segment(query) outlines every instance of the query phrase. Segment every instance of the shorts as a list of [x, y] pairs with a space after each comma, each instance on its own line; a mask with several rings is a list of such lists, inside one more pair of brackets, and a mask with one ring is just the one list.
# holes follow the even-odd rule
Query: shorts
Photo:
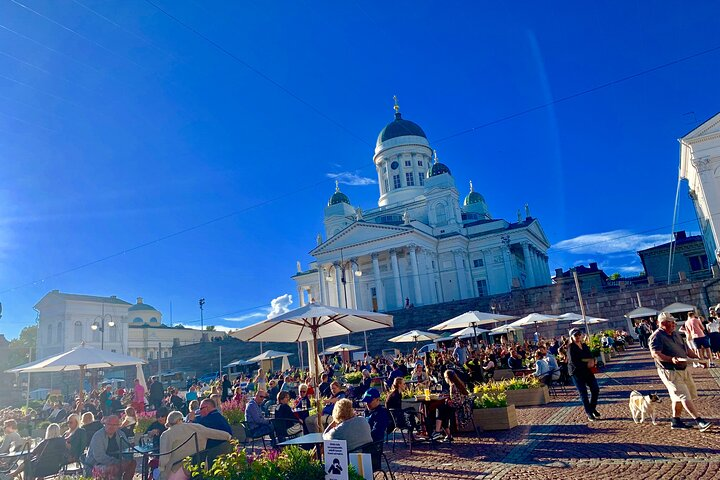
[[694, 344], [697, 349], [706, 348], [710, 348], [710, 344], [709, 339], [706, 335], [702, 337], [698, 337], [693, 339]]
[[688, 400], [694, 400], [698, 398], [697, 390], [690, 372], [687, 370], [671, 370], [658, 368], [658, 373], [662, 382], [663, 382], [668, 390], [672, 402]]

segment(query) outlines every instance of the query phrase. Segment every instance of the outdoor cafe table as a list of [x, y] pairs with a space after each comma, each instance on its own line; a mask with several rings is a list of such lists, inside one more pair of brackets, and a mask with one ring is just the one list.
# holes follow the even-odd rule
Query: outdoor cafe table
[[[418, 395], [412, 400], [404, 400], [407, 401], [412, 401], [420, 403], [420, 407], [419, 411], [421, 415], [422, 424], [426, 429], [425, 433], [428, 435], [433, 432], [428, 432], [428, 427], [427, 422], [430, 417], [429, 413], [434, 411], [445, 402], [448, 397], [446, 394], [431, 394], [429, 399], [424, 395]], [[434, 426], [430, 424], [430, 430], [434, 430]]]
[[151, 442], [150, 444], [141, 446], [136, 446], [125, 449], [120, 453], [125, 454], [133, 454], [137, 453], [142, 455], [142, 466], [141, 464], [142, 479], [148, 478], [149, 458], [151, 455], [159, 453]]
[[[319, 445], [323, 445], [324, 441], [323, 434], [321, 433], [311, 433], [299, 437], [287, 440], [278, 444], [278, 446], [285, 447], [283, 446], [297, 445], [301, 446], [310, 445], [314, 446]], [[318, 460], [320, 457], [320, 449], [318, 447], [317, 454]]]

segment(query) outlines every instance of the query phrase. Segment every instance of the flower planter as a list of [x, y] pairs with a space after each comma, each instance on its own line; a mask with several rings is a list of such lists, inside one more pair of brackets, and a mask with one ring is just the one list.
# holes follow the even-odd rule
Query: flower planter
[[514, 390], [507, 390], [506, 392], [508, 404], [511, 404], [517, 406], [534, 406], [547, 404], [550, 401], [549, 390], [547, 386], [543, 386], [540, 388], [533, 388]]
[[512, 370], [508, 369], [496, 369], [494, 373], [493, 379], [496, 380], [502, 380], [514, 378], [514, 374]]
[[508, 405], [507, 407], [474, 409], [473, 416], [476, 426], [484, 430], [506, 430], [514, 428], [518, 425], [515, 407], [514, 405]]
[[243, 426], [241, 425], [231, 425], [232, 433], [233, 438], [237, 439], [241, 443], [245, 441], [246, 437], [245, 430]]

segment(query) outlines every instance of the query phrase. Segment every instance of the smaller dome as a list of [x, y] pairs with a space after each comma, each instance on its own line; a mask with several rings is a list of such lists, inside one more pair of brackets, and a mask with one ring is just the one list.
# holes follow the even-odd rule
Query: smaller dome
[[474, 191], [473, 188], [472, 181], [470, 181], [470, 190], [469, 194], [465, 197], [464, 202], [464, 206], [480, 203], [484, 203], [485, 201], [484, 197], [480, 194]]
[[449, 175], [451, 175], [451, 171], [447, 166], [442, 163], [438, 161], [437, 153], [438, 152], [434, 151], [434, 163], [431, 168], [427, 173], [427, 178], [447, 173]]
[[339, 183], [336, 179], [336, 190], [330, 198], [328, 202], [328, 206], [330, 206], [342, 203], [350, 204], [350, 200], [345, 194], [340, 191], [339, 187]]
[[148, 304], [144, 304], [143, 301], [142, 297], [138, 297], [137, 299], [137, 303], [129, 308], [128, 311], [137, 311], [144, 310], [157, 311], [155, 308]]

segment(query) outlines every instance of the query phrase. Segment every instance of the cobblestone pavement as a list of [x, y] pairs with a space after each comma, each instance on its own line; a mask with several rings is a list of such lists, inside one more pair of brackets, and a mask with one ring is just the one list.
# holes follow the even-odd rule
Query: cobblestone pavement
[[[481, 433], [481, 438], [465, 436], [456, 438], [452, 445], [443, 444], [434, 450], [425, 444], [417, 445], [411, 456], [399, 440], [394, 453], [388, 445], [386, 451], [397, 479], [435, 478], [450, 479], [497, 479], [530, 478], [534, 480], [606, 475], [614, 480], [629, 478], [681, 478], [685, 480], [716, 477], [720, 469], [720, 407], [720, 368], [691, 369], [701, 397], [696, 403], [703, 417], [714, 420], [716, 425], [704, 433], [697, 430], [671, 431], [669, 427], [670, 403], [667, 393], [658, 376], [648, 352], [635, 346], [611, 360], [598, 378], [601, 389], [599, 410], [604, 419], [589, 424], [573, 387], [568, 387], [546, 406], [517, 408], [519, 426], [509, 431]], [[658, 407], [658, 423], [655, 427], [646, 419], [644, 424], [633, 424], [628, 407], [628, 398], [633, 389], [645, 394], [657, 392], [663, 400]]]

